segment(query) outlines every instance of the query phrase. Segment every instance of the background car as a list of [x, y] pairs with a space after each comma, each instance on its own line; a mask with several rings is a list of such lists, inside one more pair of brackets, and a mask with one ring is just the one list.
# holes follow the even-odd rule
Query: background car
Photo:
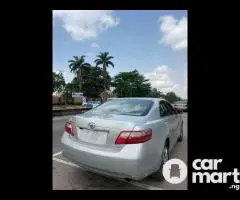
[[172, 104], [175, 109], [182, 112], [187, 112], [187, 107], [188, 109], [187, 102], [188, 101], [179, 101], [175, 102]]
[[84, 107], [89, 108], [94, 108], [101, 104], [101, 102], [99, 101], [87, 101], [89, 102], [85, 102], [81, 105]]
[[84, 108], [93, 108], [93, 105], [88, 102], [83, 102], [82, 105]]
[[92, 105], [93, 107], [94, 108], [101, 104], [101, 102], [99, 101], [89, 101], [88, 103]]
[[87, 170], [109, 176], [128, 179], [139, 180], [151, 175], [159, 180], [163, 180], [162, 169], [163, 165], [169, 158], [169, 153], [178, 141], [182, 141], [183, 137], [183, 121], [181, 116], [165, 99], [151, 98], [119, 98], [104, 103], [82, 114], [71, 117], [65, 126], [65, 130], [61, 138], [62, 148], [62, 154], [76, 164]]

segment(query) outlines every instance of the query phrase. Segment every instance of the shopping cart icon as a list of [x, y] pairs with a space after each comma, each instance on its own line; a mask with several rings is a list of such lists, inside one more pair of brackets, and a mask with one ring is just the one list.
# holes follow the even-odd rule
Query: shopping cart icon
[[170, 170], [169, 168], [170, 172], [170, 178], [175, 177], [181, 178], [180, 177], [180, 170], [182, 169], [180, 169], [178, 164], [172, 164]]

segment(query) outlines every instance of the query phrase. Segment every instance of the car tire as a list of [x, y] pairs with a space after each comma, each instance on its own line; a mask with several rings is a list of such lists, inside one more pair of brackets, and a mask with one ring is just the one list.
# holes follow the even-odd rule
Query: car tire
[[162, 155], [162, 159], [160, 160], [162, 160], [159, 170], [153, 174], [152, 175], [151, 177], [160, 181], [163, 181], [164, 179], [163, 173], [162, 172], [163, 166], [169, 159], [169, 149], [167, 145], [165, 143], [165, 147], [164, 147]]
[[183, 138], [183, 124], [182, 122], [180, 130], [180, 134], [178, 138], [178, 142], [182, 142]]

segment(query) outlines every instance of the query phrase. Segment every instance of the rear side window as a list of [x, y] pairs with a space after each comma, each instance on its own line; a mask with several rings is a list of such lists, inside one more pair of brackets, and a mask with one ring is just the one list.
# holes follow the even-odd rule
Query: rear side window
[[160, 103], [159, 101], [159, 106], [160, 116], [163, 117], [170, 115], [168, 113], [168, 112], [167, 108], [165, 106], [163, 101], [161, 101]]
[[163, 102], [167, 109], [169, 114], [171, 115], [172, 114], [176, 114], [176, 112], [171, 105], [167, 102]]

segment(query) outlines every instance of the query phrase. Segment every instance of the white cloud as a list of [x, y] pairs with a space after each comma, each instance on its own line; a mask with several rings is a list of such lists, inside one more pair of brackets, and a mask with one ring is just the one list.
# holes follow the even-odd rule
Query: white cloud
[[186, 17], [184, 17], [180, 20], [175, 19], [174, 17], [169, 15], [164, 15], [166, 16], [162, 16], [159, 18], [160, 26], [161, 38], [159, 42], [162, 44], [169, 45], [173, 50], [177, 50], [186, 49], [187, 47], [187, 43], [188, 37], [187, 33], [188, 27], [187, 26], [188, 21]]
[[99, 48], [100, 47], [97, 43], [93, 43], [92, 42], [91, 47], [95, 48]]
[[114, 16], [112, 11], [108, 10], [54, 10], [53, 13], [53, 20], [60, 19], [63, 28], [71, 35], [74, 40], [78, 40], [81, 41], [83, 40], [97, 38], [98, 35], [102, 32], [108, 29], [108, 28], [115, 27], [120, 23], [120, 19], [119, 18]]
[[153, 88], [156, 88], [163, 92], [167, 92], [172, 90], [176, 85], [170, 78], [170, 68], [168, 66], [164, 65], [156, 67], [151, 73], [147, 73], [146, 72], [145, 77], [150, 80], [150, 84], [151, 83]]
[[58, 73], [62, 72], [66, 83], [70, 83], [73, 79], [74, 78], [74, 74], [73, 73], [62, 70], [52, 70], [57, 73]]
[[[155, 88], [164, 93], [170, 92], [171, 91], [175, 92], [177, 95], [183, 98], [186, 98], [187, 96], [187, 82], [185, 82], [185, 85], [175, 82], [173, 76], [174, 71], [172, 69], [165, 65], [163, 65], [155, 68], [152, 72], [144, 74], [146, 75], [144, 76], [148, 79], [152, 86], [152, 88]], [[183, 75], [184, 77], [184, 72]]]

